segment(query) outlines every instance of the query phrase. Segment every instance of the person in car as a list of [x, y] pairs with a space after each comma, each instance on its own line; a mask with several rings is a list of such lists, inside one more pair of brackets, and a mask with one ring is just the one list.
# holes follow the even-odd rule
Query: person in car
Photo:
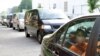
[[76, 43], [70, 47], [70, 51], [71, 50], [78, 54], [83, 56], [85, 52], [87, 47], [87, 43], [85, 41], [86, 33], [84, 29], [77, 29], [76, 34]]
[[76, 44], [75, 38], [76, 40], [75, 32], [71, 32], [69, 36], [70, 40], [69, 38], [69, 41], [74, 44], [75, 42]]

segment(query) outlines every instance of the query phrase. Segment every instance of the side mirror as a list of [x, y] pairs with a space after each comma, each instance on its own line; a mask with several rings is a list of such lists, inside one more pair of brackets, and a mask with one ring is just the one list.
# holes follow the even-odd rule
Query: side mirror
[[43, 39], [48, 38], [49, 38], [53, 35], [52, 34], [48, 34], [44, 36]]

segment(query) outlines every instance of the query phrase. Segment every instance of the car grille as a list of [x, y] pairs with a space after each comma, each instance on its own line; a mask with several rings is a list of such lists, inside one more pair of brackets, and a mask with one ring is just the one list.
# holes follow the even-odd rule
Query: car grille
[[61, 26], [59, 25], [53, 25], [52, 27], [53, 29], [57, 29]]

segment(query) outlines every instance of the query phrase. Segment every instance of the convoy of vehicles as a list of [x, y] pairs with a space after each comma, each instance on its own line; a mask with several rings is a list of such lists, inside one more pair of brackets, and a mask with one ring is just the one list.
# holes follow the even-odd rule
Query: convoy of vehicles
[[25, 30], [25, 33], [26, 37], [35, 36], [39, 43], [42, 43], [41, 48], [41, 56], [100, 56], [100, 38], [99, 40], [100, 32], [100, 15], [98, 14], [94, 14], [81, 16], [73, 19], [71, 20], [61, 11], [53, 9], [52, 10], [44, 9], [35, 9], [31, 10], [25, 12], [27, 13], [17, 13], [9, 15], [7, 15], [7, 20], [5, 17], [4, 19], [0, 19], [0, 23], [3, 25], [5, 25], [9, 27], [12, 27], [14, 31], [16, 28], [18, 31]]

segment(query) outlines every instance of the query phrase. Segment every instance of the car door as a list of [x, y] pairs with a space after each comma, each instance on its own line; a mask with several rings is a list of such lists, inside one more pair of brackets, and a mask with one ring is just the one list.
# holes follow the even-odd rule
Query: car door
[[30, 25], [31, 27], [31, 32], [33, 36], [37, 36], [38, 24], [38, 14], [37, 10], [33, 10], [31, 18], [31, 22], [30, 20], [31, 24]]
[[90, 39], [89, 42], [86, 53], [86, 56], [100, 56], [100, 18], [99, 16], [95, 22], [94, 26], [90, 35]]
[[[84, 18], [79, 18], [70, 22], [63, 27], [63, 31], [62, 29], [61, 32], [57, 33], [55, 39], [56, 37], [56, 41], [53, 46], [54, 46], [53, 50], [54, 48], [53, 54], [55, 54], [57, 56], [57, 55], [60, 56], [80, 56], [85, 55], [88, 43], [90, 33], [92, 28], [93, 28], [94, 22], [96, 18], [94, 17], [95, 18], [91, 17], [93, 18], [89, 17], [82, 17]], [[82, 41], [83, 42], [85, 43], [81, 45], [78, 45], [80, 41], [79, 42], [80, 37], [76, 34], [79, 34], [77, 33], [79, 30], [80, 28], [82, 32], [82, 36], [85, 37], [81, 39]], [[74, 35], [74, 37], [71, 36]], [[71, 39], [74, 38], [73, 40]], [[60, 34], [60, 38], [59, 36]]]
[[29, 12], [26, 12], [25, 19], [25, 26], [27, 29], [27, 31], [30, 35], [31, 33], [31, 13], [32, 15], [31, 11], [27, 11]]

